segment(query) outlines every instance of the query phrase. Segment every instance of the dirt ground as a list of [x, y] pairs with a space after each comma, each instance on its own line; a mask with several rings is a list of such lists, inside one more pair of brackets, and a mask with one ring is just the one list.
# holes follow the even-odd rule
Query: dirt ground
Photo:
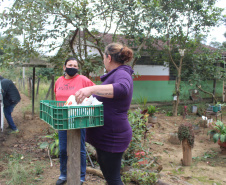
[[[178, 126], [183, 122], [188, 121], [186, 122], [197, 123], [200, 119], [200, 117], [193, 115], [189, 115], [185, 121], [182, 116], [174, 117], [170, 117], [162, 113], [157, 114], [158, 122], [154, 127], [149, 129], [149, 149], [158, 160], [158, 162], [163, 168], [160, 174], [161, 180], [169, 184], [187, 185], [191, 184], [195, 185], [212, 184], [221, 185], [226, 184], [226, 154], [222, 153], [218, 144], [213, 143], [207, 134], [208, 128], [203, 128], [196, 130], [195, 137], [195, 145], [192, 151], [193, 160], [192, 165], [188, 167], [182, 166], [181, 161], [182, 157], [182, 149], [181, 144], [173, 144], [169, 139], [172, 135], [172, 133], [177, 132]], [[31, 102], [25, 95], [21, 94], [22, 100], [15, 108], [13, 115], [14, 120], [20, 131], [18, 134], [12, 135], [8, 135], [6, 130], [0, 133], [0, 172], [1, 172], [7, 169], [7, 165], [3, 159], [5, 155], [10, 155], [16, 152], [21, 154], [26, 158], [31, 157], [33, 162], [38, 161], [46, 163], [42, 177], [42, 178], [35, 183], [31, 184], [44, 185], [54, 185], [59, 175], [59, 159], [53, 159], [53, 167], [50, 167], [49, 159], [46, 151], [42, 149], [39, 149], [38, 143], [42, 140], [42, 136], [49, 134], [50, 128], [48, 124], [39, 119], [38, 115], [32, 120], [30, 115], [23, 112], [23, 108], [29, 105]], [[105, 185], [105, 180], [92, 174], [87, 173], [85, 185]], [[7, 183], [7, 179], [1, 178], [0, 181], [0, 185], [4, 185]], [[226, 114], [223, 117], [224, 124], [226, 120]], [[5, 127], [8, 126], [5, 120]]]

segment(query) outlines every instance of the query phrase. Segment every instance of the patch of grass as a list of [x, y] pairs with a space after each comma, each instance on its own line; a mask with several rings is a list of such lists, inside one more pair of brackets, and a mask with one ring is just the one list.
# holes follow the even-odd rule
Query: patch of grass
[[34, 174], [37, 175], [41, 175], [44, 171], [43, 172], [43, 167], [41, 163], [39, 162], [35, 162], [37, 163], [33, 164], [34, 169], [33, 170]]
[[165, 114], [166, 113], [170, 111], [172, 111], [172, 106], [168, 106], [164, 105], [166, 106], [162, 105], [164, 106], [159, 106], [158, 108], [158, 112], [161, 113]]
[[[205, 152], [203, 156], [199, 157], [199, 156], [191, 158], [196, 162], [196, 163], [200, 161], [206, 161], [210, 159], [212, 159], [216, 157], [218, 153], [212, 150]], [[209, 165], [214, 166], [214, 163], [210, 163]]]
[[21, 162], [22, 155], [15, 154], [13, 155], [9, 155], [8, 158], [8, 168], [1, 173], [1, 176], [7, 179], [10, 179], [7, 182], [7, 184], [22, 184], [28, 180], [26, 179], [30, 176], [29, 175], [26, 170], [25, 167]]
[[32, 162], [32, 159], [28, 156], [24, 157], [23, 155], [16, 153], [13, 154], [4, 156], [4, 160], [6, 161], [7, 165], [6, 164], [6, 169], [0, 173], [0, 178], [4, 178], [6, 180], [6, 184], [11, 184], [15, 185], [24, 184], [33, 184], [35, 182], [42, 180], [42, 174], [44, 171], [43, 169], [45, 168], [46, 164], [47, 163], [38, 161]]
[[178, 170], [174, 169], [171, 171], [173, 175], [180, 175], [184, 174], [183, 168], [180, 168], [176, 169]]
[[200, 182], [202, 182], [206, 184], [206, 183], [211, 184], [216, 183], [218, 185], [223, 185], [221, 183], [217, 182], [213, 181], [215, 180], [210, 180], [209, 177], [204, 176], [202, 177], [196, 177], [194, 176], [191, 178], [196, 179]]

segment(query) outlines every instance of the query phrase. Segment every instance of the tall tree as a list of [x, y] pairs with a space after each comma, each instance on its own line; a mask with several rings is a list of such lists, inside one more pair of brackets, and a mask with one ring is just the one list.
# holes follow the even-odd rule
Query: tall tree
[[[224, 61], [222, 58], [222, 50], [217, 49], [213, 48], [209, 48], [201, 46], [200, 48], [199, 46], [198, 52], [194, 53], [190, 59], [191, 59], [190, 66], [193, 70], [189, 74], [188, 79], [188, 83], [195, 85], [197, 89], [213, 97], [213, 103], [217, 103], [217, 100], [215, 92], [215, 86], [217, 81], [222, 81], [226, 80], [226, 72], [224, 66]], [[214, 85], [212, 87], [208, 87], [208, 83], [201, 83], [207, 81], [212, 80]]]
[[[19, 39], [11, 35], [7, 35], [5, 36], [0, 38], [0, 57], [1, 65], [5, 65], [6, 66], [11, 62], [16, 61], [13, 59], [16, 59], [18, 61], [28, 61], [28, 58], [24, 57], [28, 54], [26, 53], [32, 53], [32, 55], [33, 57], [38, 55], [38, 53], [34, 51], [32, 47], [29, 47], [29, 43], [25, 42], [22, 45], [19, 40]], [[22, 46], [27, 46], [25, 47]]]
[[[82, 68], [84, 74], [87, 75], [93, 71], [97, 71], [97, 68], [101, 65], [101, 61], [103, 57], [103, 49], [106, 43], [104, 43], [104, 37], [112, 28], [113, 21], [117, 24], [122, 20], [115, 15], [125, 14], [125, 12], [115, 13], [120, 11], [122, 5], [116, 0], [111, 1], [97, 0], [96, 1], [90, 0], [79, 0], [75, 1], [65, 0], [50, 0], [46, 1], [38, 0], [15, 0], [14, 4], [8, 11], [4, 11], [1, 15], [1, 24], [2, 28], [7, 28], [5, 34], [12, 35], [23, 35], [25, 40], [30, 45], [28, 46], [34, 48], [38, 51], [41, 52], [40, 48], [44, 49], [46, 54], [47, 53], [60, 48], [57, 57], [54, 57], [54, 63], [60, 63], [62, 66], [62, 62], [69, 54], [77, 57], [78, 61]], [[97, 56], [99, 56], [95, 62], [91, 59]], [[27, 53], [26, 57], [29, 58], [31, 53]], [[97, 28], [101, 29], [102, 33], [99, 33]], [[115, 34], [118, 28], [119, 27], [115, 27]]]
[[[138, 20], [139, 24], [134, 24], [126, 29], [131, 31], [128, 34], [133, 32], [133, 30], [139, 29], [142, 24], [143, 33], [149, 33], [153, 35], [153, 28], [159, 33], [155, 35], [154, 40], [156, 41], [154, 45], [159, 47], [168, 54], [169, 61], [170, 61], [176, 70], [175, 91], [175, 95], [178, 97], [174, 104], [173, 111], [173, 115], [177, 115], [177, 111], [180, 97], [180, 92], [181, 76], [183, 69], [183, 62], [184, 56], [190, 54], [194, 53], [199, 43], [196, 36], [202, 33], [208, 33], [210, 27], [217, 26], [222, 18], [221, 14], [223, 9], [215, 7], [216, 0], [195, 0], [191, 1], [189, 0], [181, 1], [173, 0], [169, 1], [167, 0], [155, 1], [137, 0], [136, 3], [141, 9], [140, 11], [142, 16], [144, 11], [148, 16], [148, 13], [152, 13], [154, 18], [146, 20], [145, 17]], [[154, 11], [149, 11], [150, 7], [145, 5], [147, 2], [152, 3], [155, 7]], [[151, 20], [156, 20], [154, 21], [148, 22]], [[160, 39], [163, 42], [159, 42]], [[142, 6], [138, 5], [142, 4]]]
[[[221, 13], [224, 9], [217, 8], [214, 6], [216, 2], [215, 0], [210, 1], [208, 0], [196, 0], [192, 1], [188, 0], [182, 1], [172, 0], [174, 1], [168, 1], [164, 0], [160, 2], [164, 6], [163, 12], [166, 16], [164, 30], [163, 34], [165, 34], [163, 41], [166, 42], [165, 48], [169, 56], [171, 62], [175, 67], [177, 72], [177, 76], [175, 82], [175, 95], [177, 96], [177, 100], [175, 101], [173, 109], [173, 115], [176, 116], [179, 102], [181, 78], [181, 75], [184, 55], [188, 53], [193, 53], [198, 45], [194, 42], [195, 36], [203, 32], [208, 32], [209, 28], [218, 25], [221, 18]], [[172, 49], [174, 48], [178, 48], [178, 52]], [[177, 64], [176, 60], [179, 60], [179, 63]]]

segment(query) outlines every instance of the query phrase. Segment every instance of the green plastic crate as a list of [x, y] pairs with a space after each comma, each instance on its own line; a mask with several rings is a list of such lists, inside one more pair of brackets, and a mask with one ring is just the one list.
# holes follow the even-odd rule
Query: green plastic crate
[[40, 103], [40, 118], [46, 122], [54, 128], [54, 129], [61, 130], [77, 129], [93, 127], [102, 126], [104, 125], [103, 114], [103, 105], [81, 106], [64, 106], [64, 101], [45, 100], [41, 100]]

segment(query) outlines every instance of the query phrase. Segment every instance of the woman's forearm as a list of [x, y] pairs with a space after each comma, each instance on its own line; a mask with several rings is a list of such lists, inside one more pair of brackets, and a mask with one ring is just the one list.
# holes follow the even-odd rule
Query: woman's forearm
[[100, 85], [92, 86], [92, 94], [93, 94], [103, 97], [109, 98], [113, 98], [114, 96], [113, 85], [111, 84], [107, 84], [109, 85]]
[[83, 88], [79, 90], [75, 93], [75, 98], [77, 103], [79, 104], [83, 102], [83, 100], [93, 94], [103, 97], [109, 98], [113, 98], [114, 96], [113, 85], [111, 84], [107, 85], [97, 85]]

